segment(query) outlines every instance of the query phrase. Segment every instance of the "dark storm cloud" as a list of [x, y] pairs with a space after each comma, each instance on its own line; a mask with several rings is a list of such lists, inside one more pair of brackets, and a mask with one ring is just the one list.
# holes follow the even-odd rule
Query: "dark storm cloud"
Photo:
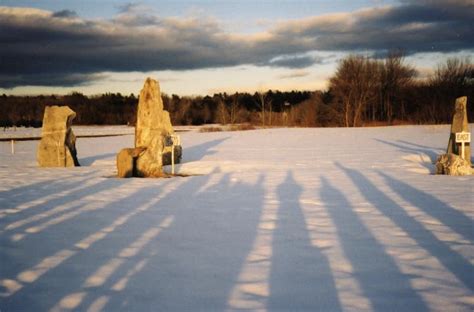
[[33, 9], [0, 7], [0, 87], [7, 88], [24, 85], [67, 86], [90, 82], [98, 78], [96, 73], [107, 71], [118, 72], [164, 70], [180, 70], [231, 66], [248, 64], [299, 69], [322, 61], [306, 53], [321, 51], [335, 51], [346, 52], [369, 51], [380, 54], [392, 49], [402, 50], [406, 53], [469, 51], [474, 48], [474, 3], [470, 1], [405, 1], [397, 6], [365, 9], [349, 13], [332, 14], [282, 22], [265, 32], [249, 35], [225, 33], [216, 20], [204, 18], [161, 18], [145, 7], [133, 4], [123, 8], [113, 20], [83, 20], [70, 10], [51, 12]]
[[12, 88], [18, 86], [26, 85], [49, 86], [57, 86], [70, 87], [87, 85], [91, 84], [96, 81], [100, 80], [104, 78], [104, 76], [100, 74], [81, 74], [59, 73], [33, 73], [26, 75], [6, 75], [0, 74], [0, 85], [4, 88]]
[[317, 63], [322, 63], [322, 59], [313, 57], [314, 56], [300, 56], [296, 55], [298, 56], [284, 56], [278, 57], [269, 61], [266, 65], [274, 67], [280, 67], [297, 69], [298, 68], [305, 68]]
[[74, 18], [78, 17], [77, 13], [75, 11], [67, 10], [63, 10], [55, 12], [52, 15], [52, 17], [61, 18]]
[[474, 48], [474, 27], [472, 21], [474, 17], [474, 1], [428, 1], [424, 3], [420, 0], [398, 6], [359, 10], [353, 13], [334, 14], [283, 23], [276, 31], [286, 36], [295, 36], [307, 42], [312, 42], [315, 49], [320, 50], [333, 50], [346, 51], [371, 50], [375, 51], [395, 49], [403, 50], [407, 53], [429, 52], [433, 51], [442, 52], [456, 51]]

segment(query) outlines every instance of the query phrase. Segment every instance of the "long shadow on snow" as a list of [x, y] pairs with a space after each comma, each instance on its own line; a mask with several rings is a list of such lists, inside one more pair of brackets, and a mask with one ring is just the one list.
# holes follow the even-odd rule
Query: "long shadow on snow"
[[183, 154], [183, 162], [193, 161], [197, 161], [203, 158], [207, 155], [216, 153], [212, 151], [212, 148], [217, 146], [228, 139], [229, 139], [229, 137], [225, 137], [223, 138], [216, 139], [196, 145], [189, 147], [184, 147]]
[[[33, 205], [27, 209], [14, 214], [7, 214], [4, 218], [0, 219], [1, 232], [0, 233], [0, 264], [0, 279], [10, 279], [14, 280], [20, 272], [40, 262], [44, 256], [53, 254], [69, 243], [64, 240], [64, 233], [55, 236], [47, 234], [50, 230], [40, 234], [31, 232], [23, 232], [28, 228], [39, 223], [35, 222], [28, 223], [23, 226], [19, 226], [11, 230], [4, 229], [9, 225], [22, 221], [32, 216], [40, 216], [55, 208], [57, 204], [66, 203], [70, 201], [69, 194], [60, 197], [55, 198], [42, 204]], [[56, 181], [50, 183], [49, 180], [22, 186], [2, 193], [8, 198], [13, 200], [17, 197], [24, 198], [23, 202], [38, 198], [42, 198], [40, 195], [46, 196], [58, 192], [58, 193], [81, 185], [87, 179], [88, 173], [80, 175], [85, 179], [70, 181], [72, 182]], [[26, 238], [20, 241], [13, 241], [12, 238], [19, 234], [25, 234]], [[5, 287], [0, 287], [0, 294], [5, 291]], [[73, 205], [73, 209], [78, 207], [78, 205]], [[38, 193], [37, 197], [30, 197]], [[93, 191], [98, 191], [101, 187]], [[25, 254], [30, 255], [25, 258]]]
[[322, 187], [320, 193], [321, 199], [325, 204], [328, 212], [336, 227], [338, 237], [345, 255], [352, 265], [354, 278], [358, 281], [366, 298], [370, 300], [371, 304], [375, 311], [427, 311], [428, 308], [422, 299], [410, 285], [410, 277], [402, 273], [393, 259], [387, 254], [382, 246], [364, 224], [342, 192], [336, 188], [325, 178], [321, 176]]
[[[106, 297], [104, 305], [106, 311], [151, 311], [157, 309], [161, 305], [154, 301], [156, 296], [159, 296], [159, 289], [155, 286], [151, 288], [142, 284], [142, 280], [138, 280], [136, 284], [132, 283], [142, 270], [146, 270], [153, 258], [160, 252], [168, 253], [159, 246], [163, 235], [169, 228], [159, 225], [167, 219], [172, 218], [171, 226], [175, 221], [175, 209], [191, 200], [186, 196], [195, 194], [200, 187], [206, 184], [212, 174], [205, 176], [191, 177], [174, 191], [157, 201], [148, 211], [133, 220], [123, 232], [123, 236], [129, 236], [131, 230], [133, 239], [126, 242], [125, 246], [121, 244], [120, 248], [114, 248], [108, 260], [119, 259], [122, 252], [133, 249], [133, 245], [140, 241], [142, 236], [155, 229], [160, 231], [159, 235], [152, 237], [135, 255], [131, 257], [112, 274], [108, 278], [100, 287], [88, 292], [87, 295], [81, 303], [80, 308], [84, 310], [89, 309]], [[155, 276], [152, 271], [147, 278], [166, 287], [166, 280], [154, 280]], [[107, 268], [107, 261], [103, 261], [103, 265]], [[183, 193], [182, 189], [191, 191]]]
[[[10, 214], [0, 220], [1, 229], [0, 236], [0, 259], [2, 264], [0, 267], [0, 277], [5, 278], [14, 278], [16, 274], [32, 266], [40, 261], [45, 257], [53, 254], [57, 251], [69, 247], [70, 242], [65, 239], [71, 232], [74, 228], [74, 221], [78, 219], [77, 215], [65, 222], [53, 222], [43, 231], [36, 231], [37, 227], [41, 226], [58, 218], [61, 218], [82, 208], [85, 202], [74, 204], [74, 198], [79, 200], [84, 196], [88, 196], [125, 184], [126, 180], [114, 180], [108, 179], [86, 187], [80, 185], [88, 178], [69, 182], [60, 183], [61, 187], [53, 185], [59, 193], [76, 187], [80, 187], [74, 191], [61, 195], [43, 203], [35, 205], [25, 210], [15, 214]], [[82, 224], [76, 225], [76, 232], [78, 235], [86, 233], [93, 222], [89, 219]], [[62, 211], [54, 212], [54, 210], [66, 204], [72, 204]], [[31, 257], [25, 257], [20, 261], [15, 258], [21, 256], [25, 253], [31, 254]], [[23, 236], [23, 240], [13, 241], [14, 236]], [[27, 194], [30, 189], [22, 187], [21, 190]], [[34, 187], [39, 187], [35, 183]], [[9, 226], [14, 228], [8, 229]]]
[[472, 243], [474, 243], [474, 223], [472, 219], [460, 211], [452, 207], [433, 196], [405, 183], [379, 171], [378, 173], [383, 177], [388, 185], [405, 200], [417, 207], [421, 210], [435, 218], [442, 223], [447, 226], [453, 231], [461, 235]]
[[312, 246], [305, 219], [299, 200], [302, 190], [293, 177], [293, 173], [289, 171], [283, 183], [277, 187], [279, 202], [277, 225], [273, 235], [272, 262], [270, 280], [270, 296], [268, 306], [268, 310], [299, 311], [342, 311], [328, 260], [317, 247]]
[[421, 150], [419, 151], [431, 151], [435, 150], [439, 152], [443, 152], [445, 149], [440, 148], [436, 148], [429, 146], [419, 144], [410, 142], [405, 140], [398, 140], [396, 141], [413, 147], [410, 148]]
[[[163, 224], [172, 217], [174, 223], [175, 215], [174, 210], [182, 204], [188, 205], [192, 200], [188, 196], [197, 193], [200, 187], [206, 184], [211, 175], [192, 177], [162, 198], [156, 198], [158, 194], [150, 194], [153, 190], [139, 192], [134, 196], [126, 200], [134, 210], [140, 211], [139, 215], [135, 216], [126, 222], [126, 226], [116, 230], [110, 238], [97, 244], [87, 253], [81, 254], [78, 263], [86, 263], [88, 267], [81, 272], [80, 279], [73, 284], [68, 291], [55, 299], [56, 303], [63, 302], [72, 296], [81, 295], [80, 302], [74, 309], [87, 310], [102, 305], [108, 311], [125, 310], [143, 311], [152, 310], [161, 304], [154, 301], [159, 294], [156, 287], [147, 290], [139, 280], [136, 285], [131, 283], [136, 274], [143, 270], [161, 250], [159, 245], [162, 236], [169, 228]], [[87, 287], [88, 281], [101, 280], [100, 284], [93, 287]], [[153, 280], [153, 282], [163, 283], [164, 288], [167, 284], [162, 280]], [[163, 180], [164, 181], [177, 181], [177, 179]], [[151, 274], [148, 278], [155, 276]]]
[[[8, 254], [2, 256], [2, 278], [6, 278], [19, 281], [24, 287], [9, 297], [3, 299], [2, 308], [14, 311], [27, 310], [33, 307], [38, 310], [45, 311], [49, 310], [62, 301], [68, 301], [71, 295], [84, 294], [77, 306], [71, 308], [82, 310], [79, 304], [87, 299], [90, 294], [101, 291], [102, 280], [108, 281], [107, 265], [110, 260], [116, 260], [118, 255], [136, 242], [138, 237], [149, 228], [149, 224], [162, 216], [154, 210], [150, 217], [151, 212], [145, 213], [144, 207], [154, 198], [159, 195], [160, 189], [154, 186], [145, 188], [117, 202], [109, 203], [99, 210], [89, 214], [88, 217], [77, 217], [62, 226], [56, 226], [34, 236], [16, 252]], [[37, 272], [38, 268], [46, 270], [30, 283], [21, 280], [20, 276], [29, 276], [23, 272]], [[31, 256], [27, 264], [21, 263], [16, 257], [27, 251]], [[134, 264], [133, 258], [119, 257], [126, 267]], [[80, 247], [78, 243], [83, 242], [85, 238], [92, 238], [88, 245]], [[106, 271], [97, 273], [99, 267]], [[113, 274], [120, 275], [123, 271], [118, 271]], [[92, 279], [92, 286], [88, 284]]]
[[156, 238], [147, 245], [142, 254], [146, 264], [131, 276], [124, 291], [110, 297], [104, 309], [112, 311], [148, 311], [158, 309], [165, 311], [205, 310], [222, 311], [226, 309], [230, 294], [237, 281], [239, 274], [255, 240], [264, 198], [263, 177], [262, 175], [254, 185], [239, 182], [231, 183], [230, 174], [226, 174], [215, 184], [201, 191], [209, 179], [205, 176], [190, 177], [190, 181], [180, 187], [159, 203], [165, 214], [173, 217], [173, 222]]
[[83, 166], [91, 166], [95, 161], [105, 159], [112, 157], [115, 161], [115, 155], [116, 157], [117, 153], [104, 153], [104, 154], [92, 156], [81, 158], [79, 160], [80, 165]]
[[418, 221], [409, 215], [404, 209], [382, 192], [363, 175], [359, 172], [355, 170], [347, 168], [339, 164], [336, 164], [353, 182], [368, 201], [372, 203], [376, 208], [415, 240], [420, 247], [423, 248], [439, 261], [439, 262], [453, 274], [467, 287], [471, 290], [474, 290], [474, 268], [471, 263], [458, 253], [453, 250], [444, 242], [439, 240], [432, 232], [428, 230]]
[[42, 181], [24, 185], [0, 192], [0, 197], [2, 205], [0, 211], [7, 208], [13, 209], [18, 206], [32, 200], [37, 200], [69, 189], [76, 186], [82, 182], [86, 181], [94, 172], [87, 172], [80, 174], [74, 175], [75, 179], [64, 178], [60, 179], [54, 177]]
[[[28, 233], [33, 226], [46, 222], [52, 218], [56, 218], [80, 208], [81, 204], [74, 204], [76, 200], [81, 201], [85, 197], [92, 196], [103, 191], [117, 187], [126, 183], [125, 180], [102, 179], [98, 182], [94, 184], [85, 186], [83, 184], [87, 179], [77, 180], [63, 182], [64, 185], [56, 186], [57, 194], [62, 194], [43, 202], [33, 205], [27, 209], [18, 213], [7, 215], [7, 217], [0, 221], [1, 224], [6, 226], [1, 228], [11, 235], [23, 232], [25, 229]], [[13, 232], [8, 230], [9, 226], [14, 228]], [[14, 225], [23, 222], [22, 226]]]
[[[399, 142], [404, 144], [414, 146], [410, 149], [416, 150], [420, 150], [419, 151], [428, 155], [434, 164], [437, 159], [437, 158], [440, 154], [444, 154], [446, 152], [446, 148], [435, 148], [418, 144], [413, 143], [403, 140], [396, 140]], [[472, 154], [471, 157], [471, 163], [474, 163], [474, 154]], [[438, 153], [431, 151], [434, 150], [438, 151]], [[447, 140], [446, 142], [446, 147], [447, 145]]]
[[[433, 148], [426, 146], [421, 145], [413, 143], [403, 140], [399, 140], [397, 141], [405, 144], [410, 145], [421, 148], [428, 149], [433, 149]], [[436, 150], [440, 151], [439, 152], [439, 154], [445, 153], [446, 149], [447, 148], [437, 148]], [[471, 163], [474, 163], [474, 154], [472, 154], [471, 157]], [[448, 139], [446, 142], [446, 147], [447, 145], [447, 143]], [[436, 161], [436, 158], [435, 159]]]
[[[404, 144], [400, 144], [383, 140], [381, 139], [375, 139], [375, 141], [391, 146], [395, 147], [404, 152], [407, 153], [425, 154], [426, 155], [430, 158], [431, 162], [431, 163], [435, 162], [439, 154], [434, 151], [435, 150], [440, 150], [437, 148], [432, 148], [414, 144], [404, 141], [399, 141], [401, 140], [397, 141]], [[432, 164], [427, 164], [422, 164], [428, 169], [432, 172], [433, 168]]]

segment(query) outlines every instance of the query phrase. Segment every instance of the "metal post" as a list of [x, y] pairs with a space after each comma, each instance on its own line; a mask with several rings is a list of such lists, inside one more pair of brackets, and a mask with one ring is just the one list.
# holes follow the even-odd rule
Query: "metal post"
[[11, 153], [12, 155], [15, 154], [15, 142], [12, 138], [11, 143]]
[[174, 149], [175, 145], [174, 144], [174, 139], [173, 142], [171, 154], [172, 170], [172, 175], [176, 174], [175, 173], [174, 164]]
[[462, 159], [465, 159], [465, 143], [466, 142], [462, 141], [461, 146], [461, 151]]

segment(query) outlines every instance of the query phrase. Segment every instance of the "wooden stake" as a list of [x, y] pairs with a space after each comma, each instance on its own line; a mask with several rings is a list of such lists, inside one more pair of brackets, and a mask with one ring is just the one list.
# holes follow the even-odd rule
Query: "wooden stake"
[[174, 139], [173, 142], [171, 154], [172, 170], [172, 175], [176, 174], [175, 173], [174, 164], [174, 149], [175, 145], [174, 144]]

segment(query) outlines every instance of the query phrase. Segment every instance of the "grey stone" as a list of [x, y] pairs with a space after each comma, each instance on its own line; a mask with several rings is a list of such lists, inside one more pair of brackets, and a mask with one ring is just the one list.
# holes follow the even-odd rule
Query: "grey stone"
[[37, 158], [39, 166], [44, 167], [66, 167], [79, 166], [75, 144], [76, 138], [71, 128], [72, 122], [76, 115], [76, 113], [67, 106], [46, 106], [43, 121], [41, 142], [40, 140], [37, 152]]
[[[172, 163], [171, 159], [172, 155], [172, 153], [171, 151], [172, 147], [170, 146], [166, 146], [163, 153], [163, 165], [171, 165]], [[174, 148], [174, 163], [177, 164], [181, 162], [182, 152], [182, 146], [178, 145], [175, 145]]]
[[[469, 132], [468, 122], [467, 115], [467, 97], [464, 96], [456, 99], [455, 106], [454, 114], [450, 132], [450, 136], [446, 153], [450, 153], [458, 155], [461, 155], [461, 145], [455, 142], [456, 134], [458, 132]], [[471, 164], [471, 155], [470, 142], [465, 144], [464, 152], [465, 158], [468, 163]]]
[[[159, 177], [164, 176], [163, 170], [163, 166], [171, 164], [171, 152], [172, 146], [167, 146], [166, 142], [174, 133], [170, 118], [169, 113], [163, 109], [163, 104], [160, 92], [159, 82], [148, 77], [140, 94], [137, 112], [137, 121], [135, 129], [135, 148], [144, 148], [145, 150], [137, 156], [132, 165], [134, 166], [132, 172], [133, 176], [144, 177]], [[182, 152], [181, 146], [175, 146], [175, 163], [180, 163]], [[125, 157], [125, 151], [121, 156], [124, 160], [124, 166], [129, 172], [130, 161], [129, 157]], [[117, 155], [117, 167], [119, 164], [119, 158]], [[129, 175], [124, 173], [125, 177]]]
[[459, 156], [452, 153], [444, 154], [439, 156], [436, 162], [436, 174], [441, 174], [457, 176], [472, 175], [472, 170], [470, 164], [467, 160], [463, 159]]
[[132, 177], [137, 175], [135, 171], [137, 157], [144, 152], [147, 148], [125, 148], [120, 151], [117, 155], [117, 169], [118, 173], [117, 174], [119, 178], [127, 178]]

